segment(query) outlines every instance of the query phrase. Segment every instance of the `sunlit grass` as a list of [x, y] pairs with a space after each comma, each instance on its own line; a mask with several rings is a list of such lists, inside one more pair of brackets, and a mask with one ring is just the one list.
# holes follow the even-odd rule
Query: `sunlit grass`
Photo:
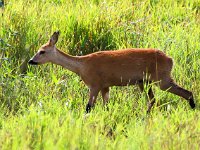
[[[5, 1], [4, 8], [0, 7], [0, 102], [0, 149], [199, 149], [200, 141], [199, 101], [200, 77], [200, 4], [198, 0], [187, 1], [177, 0], [159, 1], [155, 0], [133, 1], [129, 0], [119, 1], [114, 0], [102, 1], [98, 0], [84, 1], [79, 0], [73, 1], [58, 0], [48, 1], [38, 0], [34, 1], [14, 0]], [[197, 106], [196, 110], [191, 110], [188, 104], [184, 99], [160, 90], [154, 86], [155, 97], [157, 101], [151, 115], [146, 115], [147, 106], [146, 93], [140, 93], [138, 87], [133, 86], [119, 87], [112, 87], [108, 106], [104, 107], [100, 96], [98, 97], [96, 106], [89, 115], [85, 115], [85, 107], [88, 101], [88, 89], [78, 76], [58, 66], [49, 64], [41, 66], [27, 66], [27, 62], [42, 44], [46, 43], [51, 33], [60, 29], [61, 33], [57, 46], [60, 49], [73, 55], [82, 55], [101, 50], [110, 50], [134, 47], [148, 47], [160, 49], [173, 58], [174, 66], [172, 74], [176, 82], [183, 87], [193, 92]]]

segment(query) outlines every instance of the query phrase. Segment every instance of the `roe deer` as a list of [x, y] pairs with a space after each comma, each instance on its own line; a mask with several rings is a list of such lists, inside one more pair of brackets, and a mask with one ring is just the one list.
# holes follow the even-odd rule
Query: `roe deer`
[[[182, 88], [175, 83], [171, 77], [171, 73], [173, 62], [171, 58], [167, 56], [162, 52], [158, 50], [154, 49], [140, 49], [136, 48], [123, 50], [109, 51], [105, 51], [97, 52], [83, 56], [73, 56], [66, 54], [54, 47], [58, 40], [59, 32], [54, 32], [49, 41], [39, 49], [35, 56], [29, 60], [29, 64], [36, 65], [43, 64], [49, 62], [60, 65], [69, 70], [79, 75], [90, 90], [90, 96], [89, 101], [86, 107], [86, 112], [89, 112], [92, 106], [94, 106], [97, 96], [100, 91], [102, 95], [104, 104], [106, 104], [109, 98], [109, 87], [114, 86], [121, 86], [137, 84], [143, 92], [144, 88], [144, 82], [158, 82], [159, 87], [163, 90], [167, 90], [167, 91], [182, 97], [186, 99], [190, 105], [193, 109], [195, 105], [192, 92], [189, 91]], [[155, 101], [151, 86], [148, 91], [148, 95], [149, 101], [147, 113], [149, 113], [152, 107]], [[144, 80], [146, 75], [147, 73], [149, 76], [148, 80]]]

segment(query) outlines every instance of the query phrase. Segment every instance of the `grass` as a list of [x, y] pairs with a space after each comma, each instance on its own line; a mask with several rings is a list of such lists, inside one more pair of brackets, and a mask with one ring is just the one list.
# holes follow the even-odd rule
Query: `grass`
[[[200, 93], [200, 35], [200, 4], [199, 0], [186, 1], [182, 0], [142, 0], [125, 0], [121, 1], [111, 0], [103, 1], [97, 0], [83, 1], [79, 0], [73, 1], [56, 0], [50, 1], [32, 0], [7, 0], [4, 5], [0, 6], [0, 81], [0, 149], [200, 149], [200, 114], [199, 107]], [[88, 97], [88, 90], [78, 76], [58, 66], [48, 64], [35, 67], [27, 66], [27, 62], [42, 44], [44, 44], [55, 30], [61, 30], [61, 35], [57, 47], [73, 55], [82, 55], [97, 51], [135, 47], [147, 47], [158, 48], [171, 56], [174, 60], [173, 77], [178, 84], [193, 92], [197, 106], [196, 110], [191, 110], [188, 104], [184, 99], [160, 90], [154, 87], [157, 104], [150, 115], [146, 116], [147, 105], [145, 93], [140, 93], [138, 88], [134, 86], [118, 87], [112, 87], [108, 110], [102, 106], [102, 100], [99, 96], [97, 104], [89, 115], [84, 115]]]

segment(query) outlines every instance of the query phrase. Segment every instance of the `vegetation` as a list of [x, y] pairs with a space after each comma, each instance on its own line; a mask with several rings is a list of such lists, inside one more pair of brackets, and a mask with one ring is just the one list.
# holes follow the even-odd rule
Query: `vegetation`
[[[199, 109], [200, 89], [200, 0], [194, 0], [122, 0], [92, 0], [88, 1], [76, 0], [8, 0], [0, 5], [0, 108], [0, 149], [162, 149], [200, 149], [200, 113]], [[82, 55], [96, 51], [137, 47], [145, 48], [150, 47], [159, 49], [171, 56], [174, 60], [173, 76], [176, 82], [187, 89], [193, 91], [197, 106], [196, 110], [191, 110], [187, 102], [183, 99], [154, 87], [157, 103], [150, 115], [146, 115], [147, 106], [146, 93], [140, 93], [138, 87], [134, 86], [118, 87], [113, 87], [110, 94], [111, 98], [107, 108], [102, 107], [102, 100], [99, 96], [97, 104], [90, 114], [84, 115], [88, 97], [88, 90], [77, 75], [58, 66], [48, 64], [41, 66], [28, 66], [27, 62], [42, 44], [46, 42], [55, 30], [61, 30], [61, 35], [57, 45], [58, 48], [73, 55]]]

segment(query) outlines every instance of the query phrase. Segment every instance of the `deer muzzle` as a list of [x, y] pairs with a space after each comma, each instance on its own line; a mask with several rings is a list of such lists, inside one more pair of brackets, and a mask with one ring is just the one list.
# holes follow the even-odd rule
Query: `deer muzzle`
[[31, 59], [32, 60], [30, 60], [27, 62], [31, 65], [38, 65], [38, 62], [36, 62]]

